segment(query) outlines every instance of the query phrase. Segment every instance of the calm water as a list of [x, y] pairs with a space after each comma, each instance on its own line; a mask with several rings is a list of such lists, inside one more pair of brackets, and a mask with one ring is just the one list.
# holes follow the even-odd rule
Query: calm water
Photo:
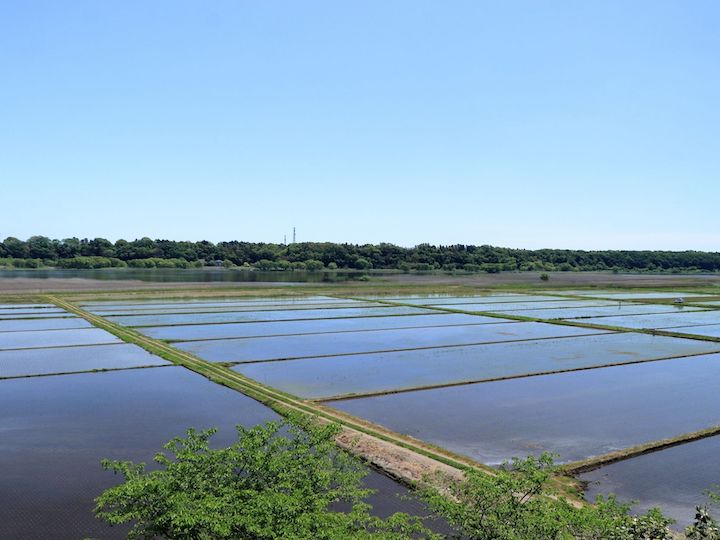
[[271, 323], [259, 322], [227, 324], [187, 325], [142, 328], [142, 332], [150, 337], [169, 340], [187, 340], [292, 335], [301, 334], [350, 332], [402, 328], [412, 328], [442, 326], [496, 324], [515, 324], [515, 321], [505, 321], [497, 318], [460, 314], [441, 313], [436, 315], [377, 317], [357, 317], [353, 318], [293, 321], [275, 321]]
[[148, 307], [152, 309], [159, 307], [172, 307], [180, 304], [191, 305], [205, 305], [210, 304], [219, 306], [230, 305], [237, 305], [241, 306], [271, 304], [269, 305], [319, 302], [323, 303], [330, 302], [346, 302], [347, 300], [340, 298], [334, 298], [330, 296], [285, 296], [243, 297], [238, 299], [228, 298], [215, 298], [211, 300], [200, 298], [193, 298], [189, 300], [185, 298], [163, 298], [162, 302], [150, 300], [95, 300], [77, 303], [81, 306], [85, 306], [89, 309], [94, 308], [101, 309], [118, 307], [129, 308], [139, 308]]
[[[137, 280], [153, 282], [255, 282], [300, 283], [339, 282], [356, 279], [368, 273], [364, 272], [349, 271], [323, 272], [291, 271], [258, 271], [235, 269], [213, 268], [191, 269], [159, 269], [110, 268], [90, 270], [60, 269], [28, 269], [0, 270], [0, 279], [25, 278], [41, 279], [56, 278], [77, 278], [101, 280]], [[372, 275], [385, 275], [389, 272], [382, 272], [372, 271]]]
[[604, 317], [595, 321], [591, 320], [583, 320], [586, 322], [596, 322], [613, 326], [632, 328], [653, 328], [658, 329], [679, 327], [695, 325], [705, 325], [720, 324], [720, 310], [702, 311], [684, 311], [650, 315]]
[[50, 314], [64, 313], [65, 311], [60, 308], [46, 308], [26, 308], [22, 309], [12, 308], [8, 308], [0, 309], [0, 318], [3, 318], [7, 316], [20, 315], [32, 315], [40, 317]]
[[364, 298], [419, 305], [456, 304], [480, 304], [503, 303], [509, 303], [521, 301], [528, 302], [538, 302], [559, 300], [558, 297], [515, 294], [509, 294], [493, 295], [471, 296], [425, 295], [391, 296], [364, 296]]
[[211, 361], [250, 361], [360, 353], [429, 347], [484, 343], [599, 333], [591, 330], [539, 323], [520, 323], [508, 324], [500, 322], [494, 324], [425, 328], [378, 330], [364, 332], [312, 334], [292, 336], [185, 342], [174, 344], [178, 348], [185, 350]]
[[720, 424], [720, 354], [569, 373], [334, 402], [334, 407], [401, 432], [492, 464], [517, 456], [533, 455], [545, 450], [559, 453], [561, 461], [572, 461]]
[[139, 315], [159, 315], [193, 313], [234, 313], [279, 311], [316, 310], [328, 310], [348, 308], [379, 307], [388, 307], [383, 304], [366, 302], [348, 301], [347, 302], [298, 304], [294, 305], [232, 306], [200, 306], [196, 305], [188, 307], [184, 305], [159, 309], [93, 309], [91, 312], [105, 317], [110, 316]]
[[534, 311], [538, 312], [538, 317], [543, 316], [541, 312], [554, 308], [579, 308], [613, 306], [617, 306], [617, 304], [609, 301], [595, 300], [562, 300], [555, 299], [546, 301], [529, 301], [500, 303], [488, 304], [484, 303], [448, 304], [439, 304], [433, 305], [433, 307], [454, 309], [459, 309], [467, 311], [504, 312], [512, 313], [519, 310]]
[[24, 304], [19, 303], [15, 304], [0, 304], [0, 309], [4, 310], [7, 309], [16, 309], [21, 310], [34, 309], [53, 308], [57, 307], [52, 304]]
[[0, 350], [32, 348], [47, 347], [59, 347], [114, 343], [121, 343], [121, 340], [105, 331], [97, 328], [84, 328], [80, 329], [47, 330], [20, 332], [0, 332]]
[[713, 325], [690, 326], [686, 327], [678, 327], [671, 329], [675, 332], [685, 333], [711, 337], [720, 337], [720, 324]]
[[62, 310], [37, 310], [37, 312], [24, 312], [8, 313], [0, 315], [0, 320], [26, 319], [45, 318], [57, 318], [74, 317], [76, 316]]
[[[585, 367], [652, 359], [703, 352], [720, 351], [720, 344], [636, 334], [605, 334], [593, 336], [457, 347], [356, 355], [239, 365], [233, 368], [247, 376], [299, 396], [317, 398], [353, 393], [363, 393], [453, 383]], [[478, 392], [484, 392], [492, 383], [473, 387]], [[587, 377], [602, 377], [604, 370], [595, 370]]]
[[68, 317], [66, 318], [21, 319], [15, 320], [0, 320], [0, 332], [28, 331], [41, 330], [76, 329], [81, 328], [89, 328], [92, 326], [86, 321], [78, 317]]
[[707, 504], [708, 499], [703, 492], [720, 484], [720, 437], [716, 436], [608, 465], [580, 476], [581, 480], [588, 482], [586, 497], [593, 501], [598, 494], [614, 493], [626, 501], [636, 500], [640, 502], [635, 509], [642, 511], [654, 506], [660, 507], [665, 514], [676, 519], [681, 527], [688, 524], [694, 516], [695, 506]]
[[[635, 300], [652, 299], [662, 299], [689, 298], [700, 293], [692, 293], [676, 291], [664, 292], [609, 292], [597, 291], [593, 292], [585, 291], [571, 293], [580, 296], [588, 296], [604, 298], [604, 297], [622, 299], [631, 299]], [[700, 296], [706, 296], [701, 294], [700, 294]]]
[[[99, 463], [102, 458], [123, 459], [150, 462], [155, 453], [171, 438], [183, 434], [186, 428], [221, 428], [214, 440], [217, 445], [228, 444], [233, 440], [235, 423], [250, 426], [278, 417], [270, 409], [242, 395], [180, 368], [164, 368], [0, 381], [0, 469], [0, 539], [33, 540], [44, 538], [75, 540], [85, 537], [112, 539], [124, 538], [126, 529], [110, 528], [94, 518], [91, 511], [94, 497], [119, 480], [110, 473], [102, 470]], [[385, 490], [370, 499], [379, 515], [398, 510], [413, 512], [423, 510], [418, 504], [396, 498], [396, 493], [407, 494], [406, 489], [372, 472], [367, 483]]]
[[110, 345], [100, 345], [81, 347], [64, 347], [49, 349], [28, 349], [8, 351], [0, 351], [0, 377], [13, 377], [17, 376], [88, 371], [98, 369], [111, 369], [153, 365], [168, 365], [168, 362], [157, 356], [152, 355], [139, 347], [125, 343], [119, 343]]
[[87, 310], [93, 312], [101, 310], [107, 311], [116, 310], [147, 310], [154, 311], [159, 309], [182, 308], [231, 307], [236, 306], [261, 308], [265, 306], [294, 306], [298, 304], [324, 304], [347, 303], [351, 300], [327, 297], [288, 297], [286, 298], [231, 300], [211, 300], [207, 301], [197, 300], [188, 301], [182, 300], [155, 302], [150, 301], [104, 302], [100, 301], [80, 303]]
[[597, 323], [612, 325], [608, 320], [612, 317], [622, 315], [634, 315], [668, 313], [674, 315], [696, 311], [701, 308], [685, 307], [677, 307], [666, 305], [615, 304], [610, 306], [592, 307], [563, 308], [540, 310], [529, 309], [512, 311], [511, 314], [548, 319], [563, 319], [591, 317], [597, 317]]
[[143, 315], [108, 317], [108, 319], [119, 324], [129, 326], [156, 326], [195, 323], [249, 322], [267, 322], [289, 320], [362, 317], [404, 315], [415, 314], [420, 315], [437, 313], [428, 309], [409, 307], [389, 307], [367, 308], [315, 309], [253, 312], [165, 315]]

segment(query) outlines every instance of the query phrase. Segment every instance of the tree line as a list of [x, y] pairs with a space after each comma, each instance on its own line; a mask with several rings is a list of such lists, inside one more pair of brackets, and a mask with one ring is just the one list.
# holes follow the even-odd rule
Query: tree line
[[553, 249], [526, 250], [484, 245], [439, 245], [422, 244], [407, 248], [388, 243], [358, 245], [348, 243], [308, 242], [288, 244], [260, 243], [234, 241], [214, 243], [207, 241], [194, 242], [144, 238], [129, 241], [121, 239], [113, 242], [103, 238], [86, 239], [70, 238], [59, 240], [41, 236], [33, 236], [24, 241], [11, 236], [0, 242], [0, 266], [27, 267], [54, 266], [69, 268], [135, 267], [152, 268], [158, 267], [181, 268], [219, 265], [252, 267], [264, 270], [308, 269], [313, 270], [345, 268], [360, 269], [396, 269], [406, 271], [431, 271], [435, 270], [476, 272], [525, 271], [569, 271], [720, 272], [720, 253], [696, 251], [648, 251], [614, 250], [593, 251]]

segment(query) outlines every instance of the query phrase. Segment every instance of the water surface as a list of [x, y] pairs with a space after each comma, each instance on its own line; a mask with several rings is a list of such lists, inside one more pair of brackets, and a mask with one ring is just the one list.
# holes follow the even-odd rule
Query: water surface
[[67, 317], [68, 318], [34, 319], [0, 320], [0, 332], [28, 331], [39, 330], [52, 330], [67, 329], [90, 328], [91, 324], [79, 317]]
[[155, 326], [196, 323], [249, 322], [314, 319], [360, 317], [387, 316], [416, 314], [421, 315], [435, 312], [421, 308], [407, 307], [388, 307], [374, 308], [360, 308], [293, 310], [261, 312], [164, 315], [111, 316], [107, 319], [119, 324], [129, 326]]
[[581, 475], [580, 479], [588, 483], [585, 497], [592, 501], [599, 494], [615, 493], [625, 501], [638, 500], [635, 510], [644, 511], [654, 506], [660, 507], [665, 514], [677, 520], [677, 525], [683, 527], [693, 520], [696, 505], [706, 505], [709, 501], [703, 492], [720, 484], [720, 436], [715, 436], [608, 465]]
[[[552, 371], [586, 368], [614, 363], [625, 363], [705, 352], [720, 352], [720, 344], [647, 335], [623, 333], [520, 342], [356, 355], [237, 365], [233, 369], [249, 377], [298, 396], [309, 398], [322, 398], [353, 393], [366, 393], [514, 376]], [[599, 375], [602, 370], [592, 370]]]
[[34, 308], [32, 307], [22, 309], [14, 308], [8, 308], [0, 309], [0, 318], [16, 315], [28, 315], [43, 316], [49, 314], [65, 313], [65, 310], [59, 308], [41, 307]]
[[[170, 269], [110, 268], [102, 269], [52, 269], [17, 269], [0, 271], [0, 279], [27, 278], [42, 280], [75, 278], [99, 280], [136, 280], [152, 282], [259, 282], [282, 283], [303, 283], [342, 282], [356, 279], [368, 273], [359, 271], [325, 271], [319, 272], [297, 271], [262, 271], [238, 269], [212, 268]], [[398, 272], [370, 271], [373, 276], [391, 275]]]
[[[234, 424], [249, 426], [278, 418], [273, 411], [249, 398], [178, 367], [164, 368], [0, 381], [0, 469], [0, 538], [23, 540], [50, 538], [54, 540], [75, 540], [86, 537], [118, 540], [126, 537], [127, 527], [109, 527], [92, 516], [93, 498], [120, 480], [111, 473], [102, 470], [98, 462], [104, 458], [151, 462], [163, 444], [192, 426], [201, 429], [217, 426], [221, 431], [213, 438], [216, 446], [230, 444], [234, 438]], [[419, 512], [424, 509], [416, 502], [400, 500], [395, 494], [407, 494], [407, 490], [372, 471], [366, 483], [371, 487], [380, 487], [384, 491], [370, 498], [377, 514], [384, 515], [397, 510]]]
[[560, 300], [556, 298], [555, 299], [541, 302], [536, 301], [526, 302], [522, 302], [496, 303], [491, 305], [485, 304], [470, 303], [461, 305], [457, 304], [438, 304], [431, 306], [438, 308], [460, 309], [467, 311], [502, 312], [514, 313], [521, 310], [538, 312], [538, 318], [546, 310], [556, 308], [581, 308], [611, 306], [617, 306], [617, 303], [600, 300]]
[[[556, 309], [536, 310], [514, 310], [510, 314], [547, 319], [569, 319], [597, 317], [598, 324], [613, 324], [606, 321], [615, 316], [650, 314], [667, 313], [672, 314], [687, 313], [699, 310], [701, 308], [685, 307], [678, 307], [667, 305], [653, 304], [655, 305], [629, 304], [594, 307], [560, 308]], [[505, 311], [497, 311], [497, 313], [502, 313]]]
[[378, 330], [363, 332], [313, 334], [292, 336], [235, 339], [176, 343], [175, 347], [190, 352], [210, 361], [250, 361], [373, 352], [406, 349], [436, 347], [579, 335], [596, 334], [593, 330], [540, 323], [522, 322], [508, 325], [502, 322], [494, 324], [424, 328]]
[[670, 437], [720, 424], [720, 354], [688, 358], [447, 388], [333, 402], [334, 407], [418, 438], [494, 465], [512, 457], [550, 451], [560, 454], [560, 461], [574, 461], [639, 444]]
[[0, 377], [15, 377], [19, 376], [87, 371], [102, 369], [113, 369], [152, 365], [157, 366], [170, 364], [158, 356], [152, 355], [136, 345], [124, 343], [117, 344], [88, 346], [84, 347], [65, 347], [46, 349], [27, 349], [8, 351], [0, 351]]
[[419, 316], [414, 315], [385, 317], [361, 317], [338, 319], [260, 322], [150, 327], [142, 328], [141, 332], [156, 339], [175, 340], [189, 340], [270, 336], [322, 333], [351, 332], [360, 331], [441, 326], [472, 325], [506, 323], [516, 324], [515, 322], [498, 318], [463, 314], [442, 313]]
[[293, 305], [297, 303], [321, 303], [346, 302], [347, 300], [324, 296], [277, 296], [273, 297], [252, 297], [209, 299], [198, 298], [186, 299], [180, 299], [164, 298], [160, 301], [154, 300], [111, 300], [78, 302], [79, 305], [83, 306], [89, 311], [96, 309], [159, 309], [174, 307], [179, 305], [192, 306], [209, 306], [218, 307], [235, 305], [239, 306], [286, 305]]
[[720, 310], [700, 311], [688, 311], [686, 308], [681, 311], [666, 313], [646, 315], [620, 316], [598, 318], [597, 320], [589, 319], [582, 319], [581, 322], [588, 322], [628, 328], [640, 328], [661, 329], [678, 327], [720, 324]]
[[105, 331], [97, 328], [84, 328], [80, 329], [48, 330], [13, 332], [0, 332], [0, 350], [48, 347], [72, 346], [113, 343], [121, 343], [120, 339]]
[[346, 308], [387, 307], [383, 304], [367, 302], [351, 301], [352, 302], [318, 303], [304, 303], [292, 304], [251, 306], [247, 305], [241, 306], [208, 306], [179, 304], [179, 306], [154, 309], [123, 309], [118, 307], [111, 309], [94, 309], [90, 312], [106, 317], [110, 316], [131, 315], [158, 315], [192, 313], [257, 312], [323, 309], [328, 310]]

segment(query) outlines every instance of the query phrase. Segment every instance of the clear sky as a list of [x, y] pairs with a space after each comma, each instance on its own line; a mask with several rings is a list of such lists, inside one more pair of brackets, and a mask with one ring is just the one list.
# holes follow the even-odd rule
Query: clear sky
[[720, 250], [720, 3], [716, 1], [462, 1], [382, 0], [84, 1], [5, 0], [0, 5], [0, 237], [40, 234], [52, 237], [160, 238], [281, 242], [297, 226], [299, 241], [393, 242], [401, 245], [466, 243], [531, 248]]

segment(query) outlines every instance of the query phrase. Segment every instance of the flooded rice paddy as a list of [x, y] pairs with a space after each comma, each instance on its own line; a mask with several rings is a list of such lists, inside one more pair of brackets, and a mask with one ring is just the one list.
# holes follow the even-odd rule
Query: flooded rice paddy
[[321, 333], [338, 333], [411, 328], [428, 328], [442, 326], [464, 326], [501, 323], [506, 324], [516, 322], [499, 318], [449, 313], [423, 315], [419, 317], [412, 315], [403, 315], [388, 317], [361, 317], [341, 319], [330, 319], [291, 321], [258, 322], [150, 327], [142, 328], [141, 332], [153, 338], [167, 340], [201, 340], [246, 337], [281, 336]]
[[[686, 307], [684, 310], [665, 313], [661, 313], [646, 315], [634, 315], [606, 317], [595, 319], [578, 319], [579, 322], [595, 323], [612, 326], [636, 329], [672, 329], [678, 327], [701, 326], [707, 325], [720, 324], [720, 310], [694, 311], [688, 311]], [[575, 319], [567, 319], [572, 322]]]
[[0, 316], [0, 321], [8, 320], [23, 319], [56, 318], [73, 317], [75, 316], [61, 310], [57, 310], [53, 311], [47, 311], [17, 312], [7, 313]]
[[679, 525], [687, 525], [691, 520], [696, 506], [708, 504], [709, 500], [703, 493], [706, 489], [715, 488], [720, 481], [720, 436], [715, 436], [666, 449], [608, 465], [581, 475], [580, 479], [587, 483], [586, 497], [593, 501], [597, 495], [614, 493], [625, 500], [640, 501], [636, 508], [643, 511], [655, 506], [662, 508], [665, 514], [677, 520]]
[[[0, 380], [0, 476], [0, 538], [19, 540], [46, 538], [62, 540], [90, 537], [108, 539], [125, 538], [128, 527], [110, 527], [95, 519], [92, 511], [94, 498], [119, 480], [113, 474], [102, 470], [99, 462], [105, 458], [151, 462], [152, 458], [165, 442], [184, 433], [187, 428], [221, 428], [213, 440], [217, 446], [232, 442], [235, 424], [250, 426], [277, 418], [274, 412], [254, 400], [165, 361], [131, 344], [86, 344], [92, 340], [103, 342], [114, 338], [100, 329], [81, 330], [90, 338], [83, 347], [57, 346], [58, 342], [77, 341], [75, 333], [58, 340], [48, 340], [47, 334], [63, 335], [64, 330], [3, 332], [0, 338], [0, 377], [24, 377]], [[396, 511], [425, 514], [427, 510], [417, 501], [398, 498], [410, 494], [406, 489], [389, 479], [371, 471], [365, 482], [367, 486], [382, 490], [368, 499], [376, 515], [387, 515]], [[51, 373], [126, 368], [120, 371], [47, 375]], [[7, 350], [19, 344], [14, 335], [27, 335], [23, 350]], [[153, 365], [166, 367], [130, 368]], [[41, 348], [50, 343], [52, 348]]]
[[[419, 387], [444, 385], [558, 371], [588, 368], [614, 363], [626, 363], [684, 355], [720, 351], [718, 344], [657, 337], [646, 335], [608, 334], [592, 336], [517, 342], [356, 355], [236, 365], [233, 369], [263, 383], [306, 398], [326, 398], [337, 395], [393, 391]], [[482, 392], [486, 386], [476, 387]]]
[[122, 343], [118, 338], [98, 328], [82, 328], [80, 329], [45, 330], [0, 333], [0, 351], [16, 349], [54, 347], [66, 347], [113, 343]]
[[584, 328], [564, 327], [539, 323], [510, 323], [496, 322], [495, 324], [380, 330], [334, 334], [312, 334], [277, 337], [233, 339], [179, 343], [175, 346], [211, 361], [253, 361], [364, 353], [424, 348], [429, 348], [557, 337], [598, 333]]
[[95, 345], [80, 347], [39, 348], [8, 351], [0, 351], [0, 378], [51, 374], [127, 368], [143, 366], [153, 366], [170, 365], [165, 360], [150, 354], [136, 345], [124, 343], [107, 345]]
[[[653, 328], [720, 338], [720, 310], [639, 303], [643, 300], [672, 298], [683, 293], [644, 293], [609, 291], [554, 291], [549, 294], [504, 293], [467, 296], [438, 295], [374, 296], [352, 299], [315, 296], [86, 302], [83, 308], [212, 362], [232, 362], [232, 369], [275, 388], [309, 399], [341, 398], [326, 405], [490, 464], [547, 450], [558, 454], [564, 463], [720, 425], [720, 342], [650, 335], [631, 330]], [[0, 466], [12, 472], [0, 477], [0, 493], [13, 500], [0, 508], [0, 537], [20, 538], [16, 520], [41, 513], [50, 517], [37, 525], [36, 538], [74, 515], [70, 539], [84, 535], [113, 536], [89, 514], [92, 497], [114, 481], [95, 466], [103, 456], [146, 460], [168, 439], [189, 426], [230, 428], [235, 422], [250, 425], [276, 416], [262, 405], [153, 356], [51, 305], [0, 305], [0, 377], [50, 376], [0, 380], [0, 433]], [[716, 438], [687, 444], [610, 465], [583, 475], [591, 498], [598, 492], [615, 491], [623, 498], [638, 498], [642, 507], [659, 503], [675, 516], [686, 519], [705, 488], [720, 482]], [[573, 326], [577, 322], [623, 327], [629, 331], [611, 332]], [[503, 315], [565, 320], [552, 323], [513, 321]], [[105, 373], [48, 374], [106, 369], [124, 369]], [[442, 309], [491, 312], [493, 316], [449, 312]], [[380, 485], [390, 480], [373, 477]], [[381, 506], [390, 504], [380, 495]]]
[[515, 294], [511, 295], [462, 296], [462, 297], [432, 295], [428, 296], [390, 297], [368, 297], [368, 299], [374, 299], [389, 302], [418, 305], [422, 306], [474, 304], [503, 304], [517, 302], [546, 302], [559, 301], [564, 299], [553, 296], [533, 295]]
[[68, 318], [32, 319], [6, 320], [0, 320], [0, 333], [7, 332], [45, 330], [56, 330], [69, 329], [90, 328], [91, 326], [88, 322], [81, 318], [77, 317], [66, 317]]
[[[513, 457], [549, 451], [558, 454], [563, 462], [578, 460], [720, 424], [720, 354], [494, 382], [347, 400], [333, 403], [334, 407], [409, 435], [491, 464], [496, 464]], [[706, 382], [700, 386], [696, 385], [699, 378]]]
[[171, 308], [180, 306], [185, 307], [200, 307], [257, 306], [273, 306], [280, 305], [345, 303], [349, 300], [337, 298], [321, 296], [286, 297], [281, 297], [260, 299], [226, 300], [189, 301], [185, 300], [165, 300], [161, 302], [145, 301], [103, 301], [79, 302], [80, 306], [91, 312], [99, 310], [128, 309], [147, 309], [151, 310]]
[[52, 315], [60, 313], [65, 313], [64, 310], [57, 308], [44, 308], [5, 308], [0, 309], [0, 318], [10, 317], [20, 315], [24, 315], [42, 317], [46, 315]]
[[702, 308], [688, 307], [678, 307], [660, 304], [650, 305], [645, 305], [633, 303], [626, 303], [595, 307], [583, 307], [580, 300], [577, 307], [545, 309], [541, 310], [531, 309], [495, 312], [544, 319], [581, 319], [596, 318], [599, 324], [612, 324], [605, 320], [617, 316], [667, 313], [674, 314], [691, 312], [700, 310]]
[[100, 315], [104, 317], [110, 316], [133, 315], [158, 315], [173, 314], [196, 313], [255, 312], [278, 311], [307, 310], [319, 309], [328, 310], [343, 308], [386, 307], [382, 304], [366, 302], [344, 302], [342, 303], [328, 303], [283, 305], [241, 306], [179, 307], [171, 307], [151, 309], [138, 308], [130, 309], [115, 308], [111, 309], [93, 310], [93, 313]]
[[438, 313], [424, 308], [383, 306], [379, 307], [344, 308], [336, 309], [309, 309], [266, 311], [255, 311], [236, 313], [199, 313], [154, 315], [108, 316], [108, 320], [127, 326], [156, 326], [182, 324], [196, 324], [234, 322], [268, 322], [272, 321], [360, 317], [406, 315], [420, 315]]
[[614, 306], [618, 304], [610, 301], [598, 300], [588, 300], [584, 301], [570, 300], [560, 300], [554, 299], [546, 301], [518, 301], [503, 303], [494, 303], [490, 304], [480, 303], [452, 304], [436, 304], [431, 307], [447, 309], [454, 309], [466, 311], [489, 312], [505, 312], [512, 313], [518, 311], [538, 311], [551, 309], [568, 308], [582, 308], [593, 307]]
[[111, 529], [95, 520], [92, 514], [93, 498], [119, 480], [101, 469], [100, 460], [104, 458], [150, 461], [163, 444], [189, 427], [205, 428], [214, 426], [220, 428], [216, 444], [230, 443], [235, 423], [250, 425], [276, 418], [270, 410], [243, 395], [210, 382], [180, 367], [159, 368], [0, 381], [0, 433], [0, 468], [4, 471], [0, 478], [0, 538], [7, 538], [124, 538], [125, 528]]

